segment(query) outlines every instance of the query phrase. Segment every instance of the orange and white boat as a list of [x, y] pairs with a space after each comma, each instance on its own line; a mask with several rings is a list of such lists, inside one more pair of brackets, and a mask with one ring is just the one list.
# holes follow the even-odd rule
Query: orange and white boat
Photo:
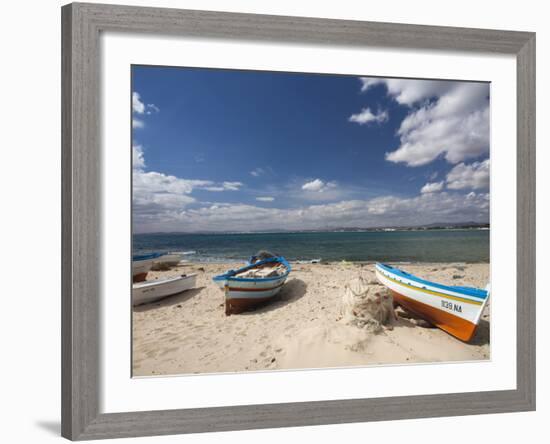
[[381, 283], [391, 290], [395, 302], [443, 330], [463, 341], [470, 341], [474, 335], [481, 316], [489, 297], [489, 291], [470, 287], [456, 286], [448, 286], [424, 280], [402, 270], [385, 264], [376, 263], [376, 276]]

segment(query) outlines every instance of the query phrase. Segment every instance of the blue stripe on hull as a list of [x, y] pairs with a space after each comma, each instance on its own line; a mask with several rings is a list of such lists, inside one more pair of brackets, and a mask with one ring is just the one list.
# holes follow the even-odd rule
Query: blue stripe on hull
[[427, 285], [445, 291], [462, 294], [463, 295], [483, 300], [487, 298], [488, 292], [477, 288], [458, 286], [447, 286], [422, 279], [404, 271], [381, 263], [377, 263], [376, 267], [385, 272], [390, 273], [408, 281], [410, 284]]

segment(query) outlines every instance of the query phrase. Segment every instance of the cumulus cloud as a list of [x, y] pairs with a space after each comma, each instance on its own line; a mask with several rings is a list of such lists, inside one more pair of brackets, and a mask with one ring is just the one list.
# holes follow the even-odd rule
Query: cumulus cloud
[[409, 166], [419, 166], [428, 164], [442, 155], [449, 163], [456, 164], [489, 153], [489, 87], [488, 83], [397, 79], [383, 79], [361, 78], [361, 91], [367, 91], [375, 85], [385, 85], [388, 94], [400, 104], [410, 108], [409, 113], [402, 122], [397, 133], [400, 139], [400, 145], [396, 150], [386, 153], [386, 159], [391, 162], [404, 163]]
[[139, 114], [143, 114], [145, 111], [145, 105], [141, 100], [140, 94], [137, 92], [133, 92], [132, 95], [132, 108], [133, 112]]
[[442, 180], [441, 182], [437, 182], [427, 183], [421, 188], [421, 193], [423, 194], [428, 193], [432, 193], [437, 192], [442, 190], [444, 186], [444, 182]]
[[486, 189], [489, 187], [490, 177], [490, 163], [489, 158], [481, 162], [475, 162], [469, 165], [462, 163], [455, 166], [447, 175], [447, 188], [457, 190], [468, 189]]
[[183, 210], [166, 212], [155, 220], [145, 217], [140, 219], [138, 228], [143, 231], [162, 231], [179, 230], [192, 232], [209, 230], [216, 231], [239, 231], [245, 227], [250, 230], [301, 229], [309, 229], [337, 227], [359, 227], [417, 225], [436, 222], [477, 221], [487, 223], [489, 211], [489, 195], [485, 193], [464, 195], [454, 192], [429, 193], [409, 198], [390, 196], [379, 197], [368, 200], [357, 200], [341, 201], [336, 203], [312, 205], [286, 209], [261, 207], [247, 204], [211, 204], [197, 208], [184, 208]]
[[175, 176], [153, 171], [146, 172], [144, 171], [134, 171], [133, 182], [133, 186], [134, 192], [159, 193], [186, 194], [190, 194], [195, 189], [207, 189], [208, 187], [215, 186], [213, 182], [205, 180], [192, 180], [179, 178]]
[[322, 180], [317, 178], [302, 185], [302, 190], [312, 192], [317, 192], [322, 193], [336, 187], [336, 182], [325, 182]]
[[372, 87], [378, 85], [385, 85], [387, 89], [388, 94], [396, 100], [400, 104], [410, 106], [416, 103], [424, 100], [438, 97], [451, 90], [456, 82], [448, 81], [409, 79], [393, 79], [375, 78], [361, 77], [360, 79], [362, 92], [366, 92]]
[[134, 170], [140, 170], [144, 168], [145, 167], [145, 163], [143, 149], [141, 145], [133, 145], [132, 150], [132, 166]]
[[[141, 99], [141, 95], [137, 92], [132, 92], [132, 111], [134, 115], [132, 118], [132, 129], [140, 129], [145, 127], [145, 122], [141, 116], [149, 115], [154, 113], [158, 113], [160, 110], [156, 105], [152, 104], [145, 104]], [[140, 116], [139, 119], [136, 115]]]
[[361, 92], [365, 92], [369, 90], [370, 88], [384, 83], [384, 79], [380, 78], [379, 78], [360, 77], [359, 79], [361, 83]]
[[146, 172], [140, 169], [134, 169], [133, 174], [133, 215], [138, 221], [144, 218], [154, 219], [157, 218], [164, 219], [166, 212], [182, 210], [184, 207], [196, 201], [190, 194], [196, 186], [203, 185], [202, 181], [190, 181], [156, 172]]
[[137, 114], [151, 114], [160, 112], [160, 109], [154, 104], [145, 104], [141, 99], [141, 95], [137, 92], [132, 92], [132, 111]]
[[219, 182], [208, 180], [201, 180], [180, 178], [175, 176], [153, 171], [145, 171], [146, 166], [143, 147], [135, 144], [132, 148], [133, 183], [133, 214], [137, 226], [147, 225], [154, 222], [173, 220], [172, 214], [184, 211], [190, 204], [197, 204], [197, 200], [191, 194], [196, 190], [201, 190], [219, 192], [236, 191], [244, 185], [240, 182], [233, 182], [229, 181]]
[[353, 114], [349, 117], [349, 121], [357, 123], [361, 125], [365, 125], [372, 122], [381, 123], [387, 121], [389, 117], [388, 112], [379, 110], [377, 113], [373, 113], [368, 107], [362, 109], [360, 113]]
[[[359, 227], [413, 225], [435, 222], [452, 222], [468, 220], [488, 222], [489, 202], [489, 193], [471, 192], [466, 195], [456, 192], [424, 193], [414, 197], [383, 196], [370, 199], [341, 200], [333, 203], [315, 204], [289, 208], [264, 207], [242, 203], [235, 204], [199, 202], [193, 195], [194, 190], [219, 191], [230, 192], [241, 188], [243, 183], [227, 181], [218, 183], [208, 180], [186, 179], [154, 171], [145, 171], [146, 165], [143, 146], [133, 145], [133, 220], [135, 232], [168, 231], [239, 231], [245, 227], [250, 230], [311, 229], [338, 227]], [[314, 179], [304, 184], [304, 193], [319, 196], [330, 194], [335, 187], [335, 183]], [[275, 202], [275, 197], [267, 195], [254, 198], [259, 202]]]
[[323, 181], [319, 179], [315, 179], [315, 180], [308, 182], [305, 183], [302, 187], [303, 190], [312, 191], [321, 191], [321, 190], [324, 186], [325, 185]]

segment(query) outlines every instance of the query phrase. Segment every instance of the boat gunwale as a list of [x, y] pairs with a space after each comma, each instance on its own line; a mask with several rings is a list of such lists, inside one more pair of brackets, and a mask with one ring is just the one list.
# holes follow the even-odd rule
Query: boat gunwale
[[170, 283], [189, 278], [192, 278], [198, 276], [198, 273], [193, 273], [193, 274], [168, 277], [162, 279], [147, 281], [143, 281], [132, 285], [132, 289], [139, 289], [143, 288], [152, 287], [156, 285]]
[[[231, 270], [223, 274], [215, 276], [211, 279], [214, 281], [225, 281], [223, 280], [234, 282], [268, 282], [287, 278], [291, 271], [291, 266], [284, 257], [278, 256], [265, 259], [252, 264], [247, 265], [236, 270]], [[283, 274], [279, 276], [271, 277], [245, 278], [235, 277], [236, 274], [270, 262], [281, 263], [286, 267], [287, 271]]]

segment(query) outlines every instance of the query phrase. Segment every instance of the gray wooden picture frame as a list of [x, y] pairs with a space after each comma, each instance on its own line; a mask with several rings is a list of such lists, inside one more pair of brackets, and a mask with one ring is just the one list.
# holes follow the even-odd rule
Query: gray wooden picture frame
[[[535, 33], [290, 17], [77, 3], [62, 7], [62, 436], [74, 440], [299, 426], [535, 410]], [[105, 31], [162, 34], [262, 41], [278, 41], [343, 46], [369, 46], [509, 54], [517, 58], [517, 386], [516, 390], [308, 402], [117, 413], [99, 412], [100, 256], [100, 182], [102, 166], [100, 156], [100, 33]]]

